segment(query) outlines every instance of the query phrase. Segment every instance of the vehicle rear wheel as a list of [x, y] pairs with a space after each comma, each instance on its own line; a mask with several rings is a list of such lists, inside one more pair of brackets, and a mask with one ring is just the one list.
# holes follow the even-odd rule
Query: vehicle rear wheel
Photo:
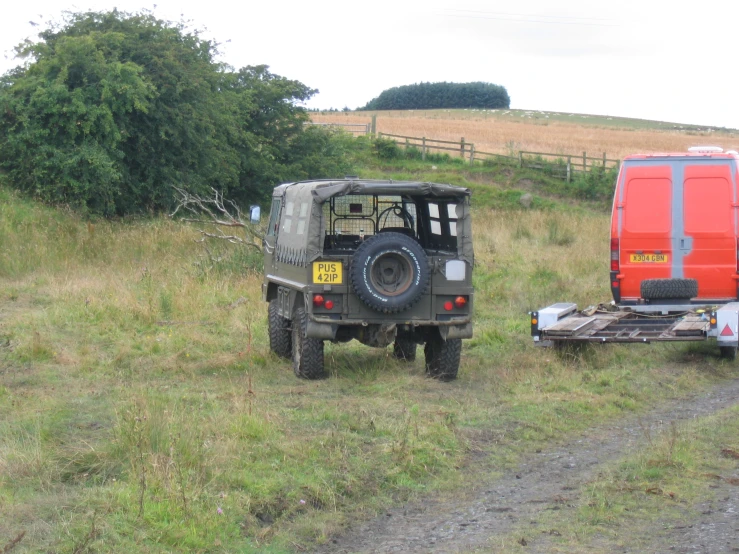
[[640, 290], [642, 298], [647, 299], [690, 299], [698, 296], [698, 283], [696, 279], [688, 279], [679, 278], [675, 279], [657, 279], [645, 280], [641, 282]]
[[462, 339], [451, 339], [443, 340], [437, 330], [426, 340], [424, 351], [425, 356], [426, 372], [430, 377], [438, 379], [442, 381], [450, 381], [457, 378], [461, 357]]
[[323, 340], [319, 339], [306, 337], [307, 321], [307, 317], [304, 308], [298, 308], [295, 313], [292, 322], [292, 355], [293, 367], [295, 375], [300, 378], [311, 379], [317, 379], [325, 377], [324, 364], [324, 345]]
[[416, 357], [417, 345], [415, 340], [402, 337], [396, 337], [393, 347], [393, 356], [397, 359], [402, 361], [411, 362], [415, 361]]
[[268, 324], [270, 349], [278, 356], [283, 358], [290, 359], [292, 352], [292, 343], [290, 325], [290, 320], [279, 315], [276, 298], [269, 302], [268, 315]]
[[735, 347], [720, 346], [720, 357], [727, 360], [736, 360], [737, 348]]

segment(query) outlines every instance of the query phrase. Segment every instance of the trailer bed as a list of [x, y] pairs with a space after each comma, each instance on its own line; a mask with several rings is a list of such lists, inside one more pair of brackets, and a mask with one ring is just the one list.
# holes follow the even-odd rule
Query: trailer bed
[[670, 316], [648, 316], [632, 312], [618, 311], [588, 315], [578, 312], [541, 329], [541, 340], [560, 341], [605, 342], [635, 342], [668, 341], [705, 340], [711, 326], [710, 319], [701, 314], [692, 313]]

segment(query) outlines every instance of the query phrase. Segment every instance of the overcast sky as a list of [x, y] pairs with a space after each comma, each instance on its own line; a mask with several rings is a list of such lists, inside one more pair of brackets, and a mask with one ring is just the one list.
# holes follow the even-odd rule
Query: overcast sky
[[33, 39], [50, 20], [59, 20], [62, 11], [108, 10], [115, 7], [123, 11], [151, 10], [159, 18], [176, 21], [184, 18], [222, 44], [222, 60], [235, 67], [267, 63], [273, 72], [297, 80], [321, 91], [307, 105], [320, 108], [362, 107], [386, 88], [419, 82], [459, 82], [484, 81], [505, 86], [513, 108], [620, 116], [739, 128], [739, 85], [737, 59], [739, 52], [739, 0], [716, 0], [702, 3], [665, 0], [621, 0], [616, 2], [531, 0], [517, 3], [488, 0], [375, 0], [366, 3], [347, 0], [246, 0], [236, 5], [224, 0], [159, 0], [156, 4], [125, 0], [36, 0], [5, 3], [0, 24], [0, 73], [16, 65], [11, 49], [25, 38]]

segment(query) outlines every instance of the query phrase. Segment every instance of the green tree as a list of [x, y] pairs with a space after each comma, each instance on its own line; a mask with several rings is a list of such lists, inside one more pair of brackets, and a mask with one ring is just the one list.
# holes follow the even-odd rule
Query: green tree
[[[299, 104], [317, 92], [301, 83], [272, 74], [266, 66], [247, 67], [237, 71], [216, 62], [217, 44], [178, 24], [158, 20], [149, 13], [131, 14], [115, 11], [69, 14], [63, 25], [42, 31], [39, 42], [27, 42], [17, 47], [17, 54], [26, 63], [0, 78], [0, 167], [7, 172], [14, 186], [42, 200], [79, 206], [106, 215], [168, 209], [174, 199], [172, 184], [200, 194], [214, 187], [231, 197], [246, 201], [262, 199], [277, 182], [298, 177], [324, 177], [336, 160], [317, 165], [315, 151], [305, 144], [307, 112]], [[331, 134], [312, 129], [309, 134], [331, 141]]]
[[475, 108], [486, 109], [508, 108], [510, 104], [510, 98], [505, 88], [501, 86], [483, 82], [459, 83], [442, 83], [422, 83], [391, 88], [384, 91], [376, 98], [367, 103], [362, 109], [367, 110], [429, 109]]

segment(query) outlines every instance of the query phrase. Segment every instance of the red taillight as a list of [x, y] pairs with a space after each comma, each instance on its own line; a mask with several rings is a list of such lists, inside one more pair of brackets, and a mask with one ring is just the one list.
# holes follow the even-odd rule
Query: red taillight
[[315, 307], [320, 307], [324, 305], [324, 297], [321, 295], [314, 295], [313, 299], [313, 303]]
[[454, 303], [457, 308], [462, 308], [466, 305], [467, 301], [467, 300], [464, 296], [459, 296], [455, 298]]
[[453, 309], [454, 305], [451, 301], [446, 301], [444, 304], [444, 308], [446, 311], [450, 311]]
[[611, 254], [611, 271], [618, 271], [620, 270], [619, 238], [611, 238], [611, 244], [610, 248]]
[[737, 262], [736, 268], [738, 274], [739, 272], [739, 238], [737, 238], [737, 260], [736, 264]]
[[329, 310], [333, 309], [334, 305], [334, 302], [331, 300], [326, 300], [324, 306], [327, 310]]

